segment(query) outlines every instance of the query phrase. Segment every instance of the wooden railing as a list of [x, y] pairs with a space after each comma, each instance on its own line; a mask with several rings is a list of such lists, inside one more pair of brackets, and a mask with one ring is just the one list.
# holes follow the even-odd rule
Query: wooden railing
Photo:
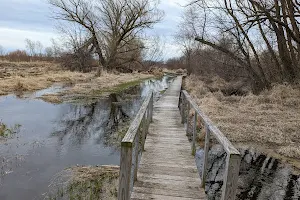
[[143, 103], [138, 113], [133, 121], [130, 126], [126, 134], [121, 143], [120, 165], [119, 186], [118, 196], [118, 200], [129, 200], [130, 198], [134, 182], [137, 180], [137, 175], [139, 160], [144, 149], [145, 141], [148, 132], [149, 126], [152, 121], [153, 109], [153, 91], [151, 91], [146, 98]]
[[236, 192], [238, 181], [239, 170], [241, 158], [239, 152], [223, 134], [212, 122], [199, 108], [186, 91], [182, 89], [180, 96], [179, 106], [182, 119], [182, 123], [187, 123], [187, 132], [190, 123], [189, 114], [191, 110], [195, 111], [192, 124], [193, 129], [192, 144], [192, 153], [194, 154], [196, 150], [196, 144], [197, 118], [198, 116], [205, 127], [205, 134], [206, 132], [205, 140], [204, 155], [202, 171], [201, 183], [201, 187], [205, 188], [206, 177], [208, 161], [208, 154], [210, 142], [210, 137], [212, 134], [223, 147], [227, 154], [226, 162], [223, 181], [222, 193], [221, 200], [235, 200]]

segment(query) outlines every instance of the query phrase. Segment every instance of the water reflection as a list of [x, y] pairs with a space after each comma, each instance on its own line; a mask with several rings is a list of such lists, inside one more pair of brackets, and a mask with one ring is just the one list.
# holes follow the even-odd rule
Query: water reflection
[[[1, 169], [0, 182], [0, 200], [29, 199], [40, 198], [41, 193], [46, 192], [51, 179], [54, 175], [67, 167], [77, 165], [90, 165], [119, 164], [119, 143], [121, 139], [118, 131], [125, 129], [137, 112], [140, 106], [142, 101], [152, 88], [155, 92], [155, 97], [159, 98], [161, 91], [165, 90], [172, 77], [164, 77], [160, 80], [148, 80], [135, 87], [129, 89], [118, 94], [113, 94], [106, 98], [100, 99], [94, 103], [83, 105], [65, 103], [58, 105], [49, 104], [38, 99], [33, 99], [29, 96], [25, 99], [19, 99], [12, 95], [0, 98], [0, 118], [7, 124], [22, 124], [19, 136], [0, 144], [0, 165]], [[41, 90], [37, 95], [46, 92]]]
[[[300, 176], [295, 174], [292, 169], [292, 168], [282, 163], [278, 160], [260, 153], [252, 149], [238, 149], [241, 153], [242, 158], [238, 183], [237, 199], [262, 200], [270, 199], [283, 200], [295, 200], [300, 198]], [[225, 165], [226, 154], [218, 144], [212, 147], [209, 153], [208, 169], [207, 176], [206, 187], [205, 189], [209, 199], [220, 199], [223, 182], [223, 176]], [[203, 150], [199, 150], [196, 155], [196, 160], [199, 171], [200, 171], [203, 157]]]

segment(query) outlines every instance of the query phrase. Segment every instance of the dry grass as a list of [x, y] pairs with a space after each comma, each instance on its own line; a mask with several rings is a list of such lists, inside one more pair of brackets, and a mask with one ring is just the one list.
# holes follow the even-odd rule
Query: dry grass
[[87, 82], [78, 83], [72, 88], [68, 91], [67, 90], [67, 94], [74, 94], [84, 96], [90, 95], [101, 94], [106, 90], [109, 88], [112, 88], [126, 83], [148, 78], [153, 77], [153, 75], [147, 74], [136, 73], [128, 74], [121, 73], [117, 74], [103, 72], [103, 74], [99, 77], [95, 77]]
[[48, 102], [54, 104], [59, 104], [63, 102], [62, 98], [60, 96], [51, 94], [46, 94], [48, 95], [44, 95], [40, 97], [38, 97], [38, 99], [42, 99], [43, 101]]
[[0, 79], [0, 95], [3, 95], [14, 92], [20, 92], [33, 91], [43, 89], [51, 86], [52, 84], [57, 82], [68, 83], [67, 84], [87, 81], [93, 77], [94, 77], [94, 73], [83, 73], [67, 71], [61, 69], [58, 64], [39, 62], [34, 62], [30, 63], [22, 62], [18, 63], [4, 62], [0, 62], [0, 72], [3, 76]]
[[[218, 78], [208, 85], [200, 78], [192, 75], [186, 78], [185, 86], [190, 93], [195, 99], [200, 108], [211, 118], [225, 135], [232, 141], [236, 143], [256, 143], [263, 147], [272, 149], [279, 154], [287, 157], [300, 158], [300, 148], [298, 145], [300, 142], [300, 87], [288, 85], [274, 85], [272, 89], [268, 91], [264, 91], [259, 95], [254, 95], [250, 93], [244, 96], [225, 96], [221, 91], [216, 89], [222, 87], [228, 83]], [[211, 84], [215, 88], [214, 92], [211, 92]]]
[[102, 199], [113, 200], [117, 199], [118, 184], [119, 176], [119, 166], [103, 166], [95, 167], [89, 166], [87, 167], [73, 167], [65, 170], [58, 175], [55, 179], [53, 183], [49, 186], [52, 190], [46, 199], [72, 199], [93, 200]]
[[[103, 75], [99, 77], [96, 76], [96, 72], [85, 73], [75, 72], [64, 70], [57, 64], [42, 62], [24, 62], [17, 63], [0, 61], [0, 95], [5, 95], [11, 93], [16, 93], [29, 92], [47, 88], [56, 83], [70, 84], [74, 86], [62, 93], [67, 96], [73, 95], [76, 96], [87, 96], [101, 93], [102, 90], [120, 85], [126, 83], [152, 77], [154, 75], [145, 73], [146, 74], [138, 73], [127, 74], [119, 73], [118, 74], [112, 73], [103, 73]], [[50, 97], [41, 97], [45, 100], [54, 103], [60, 102], [62, 94], [58, 94], [58, 96], [53, 95]]]

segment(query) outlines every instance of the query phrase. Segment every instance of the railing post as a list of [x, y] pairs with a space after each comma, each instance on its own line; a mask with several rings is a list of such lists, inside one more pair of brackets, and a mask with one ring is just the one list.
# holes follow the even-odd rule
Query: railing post
[[195, 155], [196, 151], [196, 142], [197, 126], [197, 112], [195, 111], [193, 123], [193, 131], [192, 146], [192, 155]]
[[181, 114], [181, 112], [182, 98], [182, 91], [181, 89], [179, 96], [178, 107], [180, 111]]
[[151, 94], [151, 98], [149, 104], [150, 102], [150, 123], [153, 122], [153, 114], [154, 100], [154, 95], [152, 90]]
[[209, 127], [206, 123], [205, 126], [205, 134], [206, 132], [205, 139], [204, 155], [203, 162], [202, 172], [201, 187], [204, 188], [205, 188], [206, 176], [207, 167], [208, 163], [208, 154], [209, 150], [210, 136], [210, 132]]
[[148, 132], [148, 119], [146, 119], [147, 114], [146, 112], [143, 118], [142, 125], [142, 151], [146, 150], [144, 149], [146, 137], [146, 132]]
[[181, 123], [184, 124], [185, 122], [185, 96], [183, 92], [182, 94], [182, 101], [181, 108], [182, 106], [181, 111], [181, 120], [182, 118]]
[[141, 128], [139, 128], [137, 133], [139, 133], [136, 136], [134, 145], [135, 155], [135, 160], [134, 167], [135, 165], [134, 172], [134, 181], [138, 180], [137, 179], [138, 165], [139, 161], [138, 163], [139, 153], [139, 143], [141, 131]]
[[222, 191], [222, 195], [221, 200], [235, 200], [236, 196], [236, 191], [238, 184], [239, 169], [240, 167], [241, 158], [239, 154], [228, 154], [226, 160], [226, 164], [224, 176]]
[[149, 127], [151, 122], [150, 119], [151, 121], [150, 113], [151, 115], [150, 110], [150, 105], [149, 103], [146, 113], [147, 111], [146, 117], [147, 115], [146, 126], [146, 136], [148, 133]]
[[132, 157], [132, 143], [126, 143], [128, 142], [124, 143], [121, 143], [120, 165], [119, 183], [118, 200], [129, 200], [130, 198], [131, 190], [130, 192], [131, 177]]
[[186, 135], [188, 135], [189, 125], [189, 118], [190, 108], [190, 104], [187, 100], [186, 105], [186, 109], [187, 107], [186, 114]]

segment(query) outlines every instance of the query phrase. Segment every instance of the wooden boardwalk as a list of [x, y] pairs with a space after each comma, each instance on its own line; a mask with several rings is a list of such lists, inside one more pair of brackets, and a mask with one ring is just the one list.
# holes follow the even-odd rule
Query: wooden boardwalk
[[181, 89], [182, 77], [177, 77], [163, 96], [154, 106], [153, 119], [153, 123], [151, 123], [145, 144], [145, 150], [143, 153], [137, 173], [137, 180], [134, 184], [133, 191], [131, 195], [131, 199], [150, 199], [173, 200], [206, 199], [205, 191], [200, 186], [200, 178], [196, 166], [194, 157], [191, 153], [191, 145], [187, 138], [184, 126], [181, 122], [181, 118], [178, 106], [179, 97]]

